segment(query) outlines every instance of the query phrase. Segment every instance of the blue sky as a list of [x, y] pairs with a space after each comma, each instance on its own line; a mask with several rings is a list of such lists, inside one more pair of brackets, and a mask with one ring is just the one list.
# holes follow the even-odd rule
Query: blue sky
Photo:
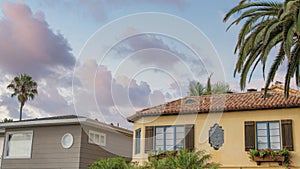
[[[226, 12], [240, 1], [239, 0], [223, 1], [217, 0], [205, 1], [191, 0], [106, 0], [43, 0], [5, 1], [1, 0], [0, 37], [0, 71], [3, 75], [0, 82], [0, 118], [18, 118], [18, 103], [16, 99], [11, 99], [6, 86], [14, 76], [23, 73], [28, 73], [39, 83], [39, 94], [35, 100], [25, 104], [23, 117], [30, 118], [70, 114], [76, 114], [94, 118], [109, 123], [120, 123], [122, 127], [131, 128], [124, 118], [143, 108], [153, 106], [167, 101], [186, 96], [188, 91], [188, 81], [193, 80], [199, 80], [204, 84], [209, 74], [214, 73], [212, 82], [223, 81], [229, 83], [232, 90], [239, 92], [238, 77], [234, 78], [233, 73], [236, 58], [233, 51], [240, 26], [236, 26], [226, 32], [229, 23], [223, 23], [222, 19]], [[247, 87], [253, 87], [260, 88], [265, 83], [257, 70], [252, 81]]]

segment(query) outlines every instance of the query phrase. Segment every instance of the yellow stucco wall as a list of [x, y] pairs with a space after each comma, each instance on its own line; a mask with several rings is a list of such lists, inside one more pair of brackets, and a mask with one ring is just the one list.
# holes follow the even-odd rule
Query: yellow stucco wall
[[[195, 149], [203, 149], [212, 155], [212, 161], [220, 163], [223, 168], [249, 168], [285, 168], [278, 166], [278, 163], [273, 162], [269, 163], [263, 163], [259, 166], [254, 162], [249, 159], [244, 147], [244, 121], [271, 121], [287, 119], [293, 119], [293, 134], [294, 150], [292, 153], [293, 158], [292, 159], [293, 163], [291, 168], [300, 168], [300, 135], [298, 129], [300, 129], [300, 108], [290, 108], [288, 109], [260, 110], [235, 112], [216, 113], [185, 115], [171, 116], [149, 117], [145, 117], [140, 119], [134, 123], [134, 130], [141, 128], [141, 138], [145, 138], [145, 126], [157, 126], [172, 125], [195, 124]], [[208, 135], [209, 129], [217, 122], [224, 130], [224, 144], [219, 150], [215, 150], [208, 144]], [[144, 154], [145, 141], [141, 139], [141, 154], [135, 154], [135, 139], [133, 142], [134, 147], [133, 154], [133, 161], [138, 161], [142, 162], [147, 160], [148, 154]]]

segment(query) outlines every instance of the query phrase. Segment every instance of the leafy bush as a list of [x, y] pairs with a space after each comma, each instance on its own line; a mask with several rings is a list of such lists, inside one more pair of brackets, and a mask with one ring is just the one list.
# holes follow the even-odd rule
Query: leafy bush
[[116, 158], [112, 158], [104, 159], [102, 158], [92, 164], [87, 168], [91, 169], [133, 169], [135, 168], [134, 165], [127, 163], [123, 158], [117, 157]]
[[185, 150], [180, 150], [175, 153], [174, 151], [168, 152], [164, 152], [168, 154], [164, 158], [160, 159], [156, 158], [151, 158], [151, 161], [143, 165], [139, 166], [137, 164], [131, 163], [127, 163], [124, 159], [119, 157], [115, 158], [104, 159], [100, 159], [89, 166], [89, 169], [217, 169], [220, 165], [216, 163], [210, 163], [211, 156], [210, 155], [205, 153], [205, 151], [196, 151], [198, 152], [192, 151], [192, 152]]
[[172, 169], [176, 168], [193, 169], [202, 169], [206, 168], [211, 169], [217, 169], [220, 165], [216, 163], [208, 163], [211, 158], [211, 156], [210, 155], [205, 153], [205, 151], [192, 151], [192, 152], [185, 150], [179, 150], [177, 154], [175, 155], [171, 153], [173, 152], [169, 152], [166, 158], [160, 159], [152, 158], [151, 162], [150, 163], [151, 168], [158, 169]]

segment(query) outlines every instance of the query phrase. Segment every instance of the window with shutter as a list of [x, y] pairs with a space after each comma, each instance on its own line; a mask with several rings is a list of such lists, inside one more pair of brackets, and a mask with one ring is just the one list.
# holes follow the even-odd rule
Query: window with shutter
[[292, 120], [288, 119], [290, 120], [281, 120], [282, 134], [282, 143], [283, 147], [287, 148], [289, 151], [293, 151], [293, 137], [292, 124]]
[[253, 121], [247, 121], [244, 123], [245, 137], [245, 151], [249, 151], [251, 149], [255, 149], [255, 125], [254, 127], [255, 122]]
[[[292, 120], [288, 119], [290, 120], [281, 120], [281, 129], [279, 121], [264, 121], [260, 122], [248, 121], [245, 122], [245, 150], [248, 151], [251, 149], [262, 149], [269, 148], [277, 150], [284, 148], [286, 148], [290, 151], [293, 151], [293, 139]], [[256, 134], [255, 131], [255, 127], [256, 129]]]

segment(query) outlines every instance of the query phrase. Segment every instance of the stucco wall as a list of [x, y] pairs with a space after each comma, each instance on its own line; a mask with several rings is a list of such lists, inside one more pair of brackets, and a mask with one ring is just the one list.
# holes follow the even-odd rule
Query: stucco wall
[[[300, 135], [297, 131], [300, 127], [300, 108], [292, 108], [288, 109], [258, 110], [252, 111], [232, 112], [186, 115], [172, 116], [150, 117], [144, 117], [134, 123], [134, 130], [140, 128], [142, 129], [141, 138], [145, 137], [145, 126], [177, 125], [184, 124], [195, 124], [195, 149], [203, 149], [212, 155], [212, 161], [220, 163], [223, 168], [258, 168], [279, 168], [278, 163], [273, 162], [271, 163], [262, 163], [260, 167], [254, 162], [250, 160], [244, 146], [244, 121], [271, 121], [287, 119], [293, 119], [293, 134], [294, 150], [292, 153], [293, 159], [292, 168], [300, 168]], [[224, 144], [219, 150], [215, 150], [208, 144], [208, 135], [209, 129], [217, 122], [224, 130]], [[135, 150], [133, 148], [133, 161], [146, 161], [148, 155], [143, 153], [144, 151], [144, 140], [142, 138], [141, 142], [141, 154], [134, 154]], [[133, 146], [135, 149], [135, 139], [133, 142]]]

